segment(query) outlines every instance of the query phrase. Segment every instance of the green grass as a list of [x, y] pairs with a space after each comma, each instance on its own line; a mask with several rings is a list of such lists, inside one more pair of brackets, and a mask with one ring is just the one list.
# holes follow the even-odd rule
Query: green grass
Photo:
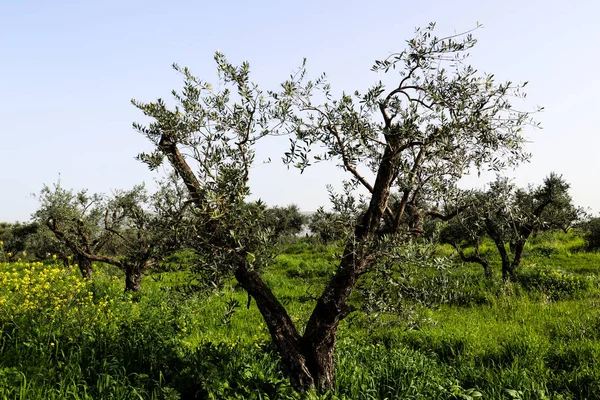
[[[480, 266], [456, 264], [446, 269], [406, 267], [392, 313], [356, 311], [341, 323], [336, 351], [337, 372], [336, 391], [323, 397], [330, 399], [565, 399], [600, 399], [600, 291], [599, 286], [600, 254], [582, 252], [582, 241], [576, 234], [557, 234], [536, 237], [529, 243], [517, 283], [505, 284], [498, 278], [486, 280]], [[223, 399], [283, 399], [320, 398], [315, 393], [297, 394], [278, 368], [278, 358], [256, 306], [232, 280], [214, 295], [199, 291], [199, 279], [184, 271], [162, 272], [146, 277], [141, 295], [123, 295], [123, 281], [117, 270], [98, 265], [93, 284], [80, 283], [80, 289], [74, 290], [74, 282], [81, 282], [74, 271], [63, 271], [16, 288], [13, 283], [55, 267], [51, 264], [34, 270], [22, 263], [0, 265], [0, 399], [149, 399], [206, 398]], [[302, 330], [327, 279], [335, 270], [338, 248], [299, 243], [287, 246], [263, 275]], [[498, 260], [489, 244], [486, 252], [499, 275]], [[24, 306], [27, 293], [36, 293], [29, 298], [35, 308]], [[362, 298], [358, 290], [352, 301], [360, 307]], [[440, 255], [451, 255], [449, 248], [440, 248]], [[44, 280], [54, 279], [48, 289], [43, 289]], [[54, 310], [60, 300], [64, 307]]]

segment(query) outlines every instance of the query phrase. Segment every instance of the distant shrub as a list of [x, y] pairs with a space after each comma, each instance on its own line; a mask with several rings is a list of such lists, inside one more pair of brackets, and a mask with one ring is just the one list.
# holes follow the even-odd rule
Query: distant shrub
[[325, 244], [340, 240], [345, 239], [351, 230], [352, 221], [342, 214], [333, 212], [327, 212], [321, 207], [309, 217], [308, 227], [314, 236], [318, 237], [323, 244]]
[[598, 218], [593, 218], [587, 222], [586, 226], [587, 230], [584, 236], [585, 240], [587, 244], [587, 249], [590, 251], [596, 251], [600, 249], [600, 217], [596, 217]]
[[549, 269], [537, 267], [525, 270], [520, 273], [518, 279], [520, 283], [525, 289], [537, 291], [546, 295], [552, 300], [561, 300], [575, 297], [579, 294], [589, 289], [590, 283], [588, 278], [580, 276], [570, 273], [553, 269]]

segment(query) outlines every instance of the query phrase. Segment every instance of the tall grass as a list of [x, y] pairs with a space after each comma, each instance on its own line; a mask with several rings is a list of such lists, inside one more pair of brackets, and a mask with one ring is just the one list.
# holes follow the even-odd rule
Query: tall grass
[[[335, 391], [325, 395], [296, 393], [278, 367], [278, 358], [256, 306], [232, 280], [212, 295], [196, 291], [196, 278], [182, 270], [156, 273], [147, 279], [140, 295], [124, 295], [119, 272], [99, 264], [94, 282], [82, 281], [75, 270], [66, 270], [53, 263], [0, 263], [0, 398], [15, 399], [298, 399], [303, 398], [352, 399], [472, 399], [600, 399], [600, 322], [598, 276], [600, 255], [582, 252], [578, 236], [568, 233], [535, 238], [528, 246], [518, 282], [505, 284], [499, 278], [487, 280], [478, 266], [457, 264], [445, 270], [411, 269], [405, 276], [395, 311], [376, 315], [357, 310], [340, 325], [336, 354], [337, 378]], [[289, 245], [264, 273], [265, 281], [272, 287], [302, 331], [318, 295], [335, 269], [339, 248], [299, 243]], [[491, 247], [488, 254], [498, 266]], [[351, 300], [360, 306], [360, 295]]]

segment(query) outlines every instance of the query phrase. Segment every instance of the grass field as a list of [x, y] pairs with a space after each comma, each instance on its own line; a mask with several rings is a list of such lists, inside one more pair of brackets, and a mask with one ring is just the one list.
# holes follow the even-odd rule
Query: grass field
[[[506, 284], [499, 279], [485, 280], [480, 266], [455, 263], [445, 269], [406, 266], [393, 287], [393, 311], [367, 308], [360, 289], [352, 300], [358, 309], [343, 322], [338, 335], [336, 392], [321, 396], [328, 399], [600, 399], [600, 254], [582, 252], [583, 240], [574, 234], [557, 233], [532, 239], [517, 282]], [[247, 295], [231, 281], [213, 295], [196, 291], [197, 278], [185, 272], [156, 273], [146, 277], [141, 295], [123, 294], [123, 278], [110, 267], [97, 265], [94, 283], [81, 280], [76, 270], [66, 270], [51, 261], [44, 263], [0, 263], [0, 398], [14, 399], [281, 399], [320, 398], [316, 393], [297, 394], [278, 370], [278, 359], [254, 302], [247, 308]], [[287, 245], [263, 275], [300, 327], [306, 321], [328, 277], [335, 271], [337, 248], [302, 243]], [[499, 266], [490, 246], [486, 254]], [[452, 254], [449, 248], [439, 248], [440, 255]], [[368, 276], [362, 286], [370, 285]]]

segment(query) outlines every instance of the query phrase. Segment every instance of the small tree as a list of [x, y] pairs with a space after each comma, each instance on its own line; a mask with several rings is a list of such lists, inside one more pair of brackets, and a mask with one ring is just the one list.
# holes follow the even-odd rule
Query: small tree
[[[521, 86], [510, 83], [496, 84], [492, 75], [480, 75], [463, 61], [476, 42], [469, 34], [440, 38], [434, 36], [432, 24], [407, 42], [407, 49], [375, 63], [373, 70], [379, 72], [399, 71], [400, 77], [389, 90], [381, 81], [364, 94], [353, 91], [335, 99], [324, 76], [310, 81], [304, 66], [283, 84], [280, 91], [266, 93], [250, 82], [248, 63], [235, 68], [220, 52], [215, 55], [220, 81], [216, 88], [196, 78], [185, 68], [174, 67], [184, 76], [184, 90], [174, 94], [177, 105], [171, 110], [162, 99], [150, 103], [132, 102], [153, 120], [147, 127], [135, 123], [134, 127], [155, 145], [155, 152], [140, 155], [141, 160], [154, 169], [166, 158], [188, 190], [198, 219], [198, 229], [207, 233], [197, 245], [213, 254], [215, 266], [224, 272], [231, 272], [239, 283], [255, 300], [280, 355], [282, 366], [296, 388], [303, 390], [315, 387], [325, 391], [334, 387], [334, 352], [338, 325], [351, 311], [348, 301], [360, 277], [378, 264], [382, 243], [390, 243], [389, 238], [406, 231], [404, 213], [414, 199], [439, 201], [468, 168], [486, 166], [496, 170], [523, 160], [521, 128], [528, 120], [528, 114], [512, 108], [509, 99], [519, 94]], [[262, 137], [283, 131], [293, 135], [290, 151], [285, 156], [286, 161], [302, 169], [317, 161], [334, 160], [352, 177], [347, 187], [361, 186], [366, 189], [365, 210], [354, 222], [337, 271], [326, 286], [301, 334], [283, 306], [259, 275], [268, 244], [260, 223], [261, 211], [243, 202], [248, 194], [249, 170], [254, 158], [254, 147]], [[394, 222], [394, 229], [383, 238], [380, 234], [384, 215]], [[395, 212], [389, 206], [390, 192], [399, 190], [400, 204]], [[352, 190], [337, 199], [338, 205], [355, 203]], [[371, 183], [360, 170], [364, 167], [370, 168], [375, 178]], [[313, 144], [325, 151], [312, 157]]]
[[73, 257], [73, 252], [49, 230], [46, 226], [40, 225], [37, 231], [28, 237], [26, 247], [28, 252], [30, 252], [36, 259], [44, 259], [56, 255], [57, 259], [61, 261], [65, 267], [72, 265], [76, 262]]
[[106, 204], [105, 219], [105, 229], [112, 236], [109, 245], [110, 254], [87, 254], [91, 259], [107, 263], [116, 266], [125, 273], [125, 291], [140, 291], [144, 272], [157, 263], [170, 251], [174, 250], [175, 245], [169, 238], [167, 231], [172, 220], [157, 212], [151, 209], [153, 205], [143, 186], [139, 185], [128, 191], [117, 191]]
[[597, 251], [600, 247], [600, 217], [594, 217], [596, 218], [591, 218], [583, 224], [585, 231], [584, 237], [586, 241], [587, 245], [587, 249], [591, 251]]
[[103, 224], [105, 205], [103, 196], [98, 194], [88, 195], [87, 191], [83, 190], [75, 194], [70, 190], [63, 189], [58, 183], [51, 187], [44, 185], [39, 195], [40, 207], [33, 215], [34, 220], [41, 226], [49, 229], [58, 241], [70, 250], [74, 255], [83, 277], [90, 280], [93, 276], [92, 259], [89, 255], [99, 253], [110, 239], [110, 233], [103, 228]]
[[[84, 278], [92, 279], [92, 261], [103, 262], [116, 266], [125, 273], [125, 291], [140, 291], [143, 272], [156, 263], [165, 255], [177, 247], [177, 237], [173, 235], [178, 229], [176, 205], [168, 203], [166, 189], [162, 190], [150, 198], [141, 184], [128, 191], [118, 191], [110, 198], [100, 195], [88, 196], [86, 191], [81, 191], [77, 195], [56, 185], [53, 190], [45, 186], [40, 195], [41, 207], [35, 214], [35, 218], [41, 222], [51, 231], [59, 243], [65, 246], [75, 255]], [[168, 215], [161, 211], [169, 209]]]
[[318, 237], [321, 242], [325, 244], [347, 238], [352, 227], [351, 222], [340, 213], [325, 211], [323, 207], [320, 207], [317, 211], [310, 216], [308, 226], [312, 234]]
[[[483, 267], [485, 276], [489, 278], [493, 277], [493, 271], [488, 260], [481, 255], [480, 246], [486, 236], [486, 232], [484, 228], [479, 222], [479, 217], [477, 213], [477, 202], [475, 193], [474, 204], [470, 207], [465, 208], [453, 219], [444, 227], [440, 233], [440, 242], [452, 245], [455, 249], [460, 257], [464, 262], [477, 263]], [[473, 248], [472, 252], [467, 255], [467, 248]]]

